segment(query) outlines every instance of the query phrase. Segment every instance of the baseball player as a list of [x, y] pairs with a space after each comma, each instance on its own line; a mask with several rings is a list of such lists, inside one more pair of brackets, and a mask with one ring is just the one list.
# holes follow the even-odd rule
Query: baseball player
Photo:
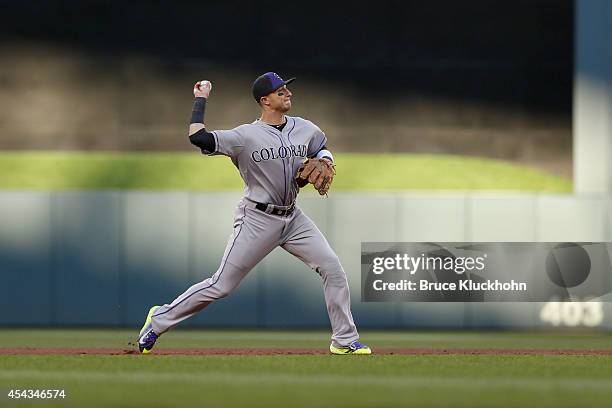
[[258, 77], [253, 83], [252, 93], [261, 110], [261, 117], [252, 123], [242, 125], [230, 130], [207, 131], [204, 124], [205, 108], [212, 86], [209, 81], [198, 81], [193, 88], [195, 98], [189, 130], [190, 141], [206, 155], [224, 155], [229, 157], [238, 169], [244, 182], [244, 196], [239, 202], [235, 211], [233, 230], [218, 269], [211, 277], [193, 285], [169, 304], [152, 307], [139, 334], [138, 345], [141, 353], [149, 353], [159, 336], [215, 301], [232, 293], [251, 269], [275, 248], [279, 246], [308, 264], [322, 278], [327, 309], [332, 328], [330, 352], [334, 354], [371, 354], [371, 349], [360, 342], [350, 309], [350, 294], [346, 276], [337, 256], [315, 224], [296, 205], [295, 201], [300, 187], [312, 182], [321, 195], [326, 194], [335, 173], [332, 153], [326, 149], [327, 137], [317, 126], [306, 119], [285, 115], [290, 110], [292, 93], [287, 86], [295, 77], [285, 81], [275, 73], [269, 72]]

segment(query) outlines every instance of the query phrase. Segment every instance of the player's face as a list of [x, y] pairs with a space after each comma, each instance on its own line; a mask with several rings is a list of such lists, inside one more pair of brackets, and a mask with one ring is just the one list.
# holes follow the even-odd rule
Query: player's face
[[270, 106], [273, 110], [277, 110], [281, 112], [286, 112], [290, 110], [291, 106], [291, 100], [292, 94], [290, 90], [285, 85], [267, 96], [270, 102]]

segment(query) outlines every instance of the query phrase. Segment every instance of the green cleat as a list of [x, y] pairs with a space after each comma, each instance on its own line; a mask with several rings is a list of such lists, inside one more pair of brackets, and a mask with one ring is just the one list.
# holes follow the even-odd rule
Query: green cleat
[[345, 355], [349, 354], [356, 355], [368, 355], [372, 354], [371, 349], [367, 346], [363, 344], [358, 341], [353, 341], [349, 346], [341, 347], [336, 347], [332, 344], [330, 344], [330, 353], [338, 355]]
[[152, 328], [152, 316], [154, 313], [160, 306], [152, 306], [149, 311], [144, 324], [139, 333], [138, 341], [138, 345], [139, 349], [142, 354], [149, 354], [159, 336], [159, 335], [154, 332]]

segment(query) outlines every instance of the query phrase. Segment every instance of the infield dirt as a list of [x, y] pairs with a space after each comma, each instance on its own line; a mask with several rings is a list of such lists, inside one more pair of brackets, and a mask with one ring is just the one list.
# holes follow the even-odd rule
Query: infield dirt
[[[374, 351], [374, 355], [612, 355], [612, 349], [532, 349], [460, 348], [449, 349], [432, 348], [382, 348]], [[181, 355], [185, 356], [238, 355], [324, 355], [329, 354], [326, 350], [302, 348], [231, 348], [216, 348], [194, 349], [179, 348], [175, 349], [163, 349], [155, 350], [151, 355]], [[131, 349], [85, 348], [29, 348], [0, 348], [0, 355], [141, 355], [137, 350]]]

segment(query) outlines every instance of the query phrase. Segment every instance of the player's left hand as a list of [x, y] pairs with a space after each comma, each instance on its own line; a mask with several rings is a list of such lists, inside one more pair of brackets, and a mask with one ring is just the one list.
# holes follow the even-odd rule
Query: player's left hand
[[303, 187], [309, 183], [312, 183], [320, 195], [326, 195], [330, 187], [336, 173], [334, 164], [328, 158], [314, 158], [312, 159], [308, 159], [302, 163], [296, 174], [296, 181], [299, 187]]
[[212, 89], [212, 85], [210, 81], [206, 80], [202, 80], [195, 83], [193, 90], [194, 96], [197, 97], [201, 97], [208, 98]]

